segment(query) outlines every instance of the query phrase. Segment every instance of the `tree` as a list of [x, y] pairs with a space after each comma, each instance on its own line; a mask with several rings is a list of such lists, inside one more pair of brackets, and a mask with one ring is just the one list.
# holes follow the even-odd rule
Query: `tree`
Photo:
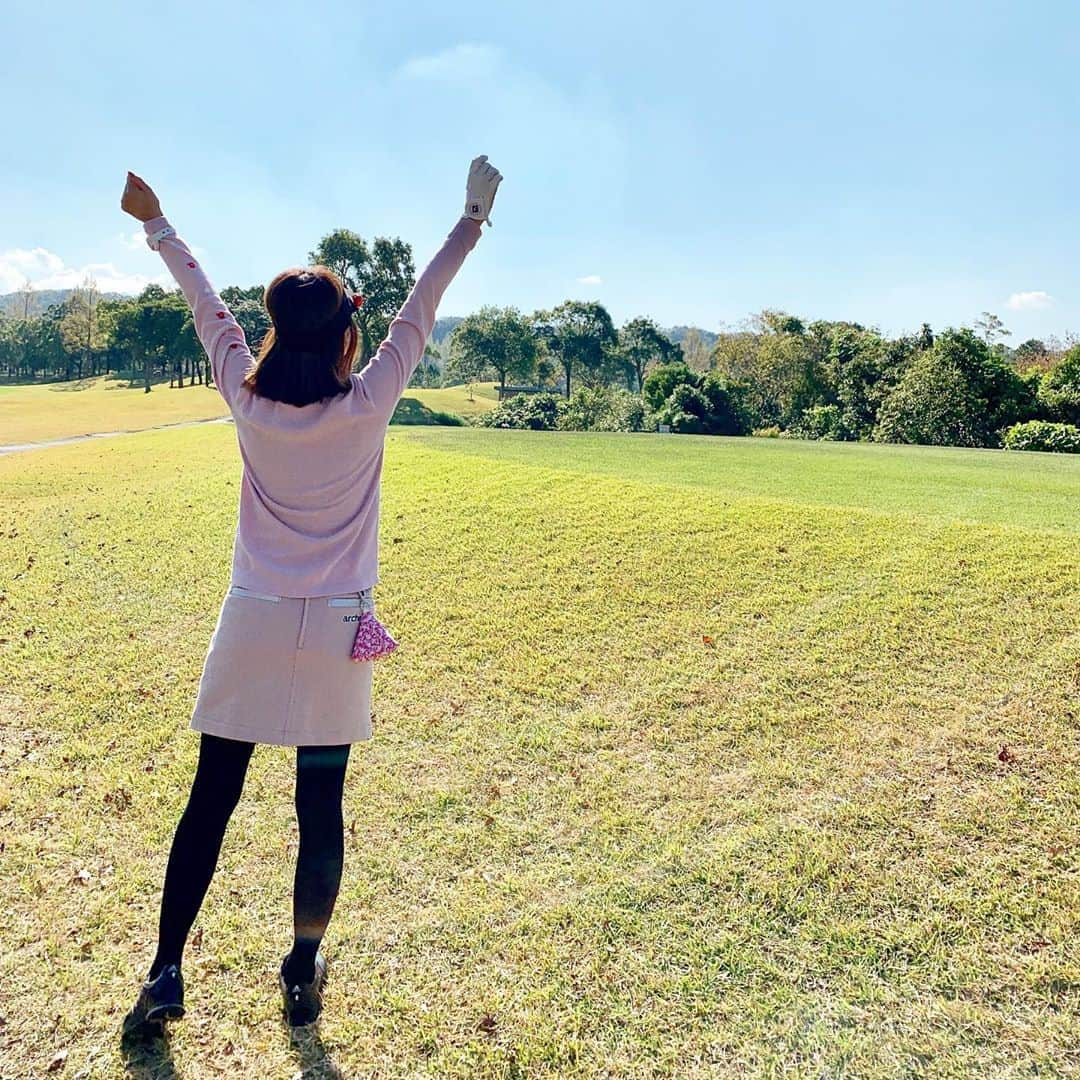
[[20, 320], [18, 328], [23, 350], [30, 372], [39, 367], [43, 377], [50, 373], [57, 374], [66, 369], [68, 360], [61, 329], [63, 305], [53, 304], [39, 317]]
[[363, 238], [347, 229], [338, 229], [323, 237], [309, 256], [312, 263], [323, 265], [335, 272], [349, 290], [363, 294], [364, 303], [357, 313], [360, 332], [359, 367], [366, 364], [378, 343], [385, 338], [392, 320], [406, 299], [414, 283], [415, 271], [410, 245], [397, 238], [376, 237], [370, 246]]
[[1051, 360], [1051, 352], [1044, 341], [1037, 339], [1028, 339], [1019, 345], [1014, 352], [1013, 360], [1018, 368], [1037, 368], [1044, 369], [1048, 368]]
[[643, 399], [650, 410], [656, 412], [671, 395], [675, 388], [684, 384], [696, 387], [698, 376], [684, 362], [675, 362], [655, 367], [644, 380], [642, 391]]
[[759, 314], [758, 318], [764, 331], [769, 333], [801, 335], [806, 332], [806, 327], [801, 319], [788, 313], [771, 309], [765, 309]]
[[[809, 336], [817, 345], [819, 369], [822, 375], [822, 392], [818, 401], [806, 407], [797, 422], [798, 429], [816, 438], [826, 431], [830, 439], [867, 439], [874, 428], [882, 401], [898, 380], [908, 355], [917, 350], [915, 339], [899, 339], [892, 343], [885, 341], [878, 332], [853, 323], [819, 321], [809, 325]], [[837, 409], [836, 414], [822, 410]]]
[[82, 378], [85, 366], [91, 374], [96, 374], [94, 355], [105, 346], [105, 337], [97, 317], [101, 296], [93, 277], [87, 276], [78, 288], [74, 289], [64, 305], [65, 312], [60, 327], [65, 346], [70, 354], [78, 356], [78, 377]]
[[975, 327], [981, 337], [987, 344], [993, 346], [995, 339], [1011, 336], [1011, 331], [1006, 329], [1001, 319], [995, 314], [984, 311], [981, 318], [976, 320]]
[[637, 391], [641, 392], [646, 371], [650, 364], [663, 364], [674, 360], [679, 353], [679, 349], [659, 328], [653, 320], [641, 317], [629, 321], [620, 328], [617, 335], [618, 347], [623, 359], [633, 373]]
[[166, 293], [159, 286], [150, 285], [137, 297], [109, 309], [109, 319], [112, 339], [116, 345], [130, 356], [132, 373], [142, 368], [144, 391], [149, 394], [154, 369], [170, 370], [178, 349], [187, 347], [183, 336], [185, 322], [190, 320], [187, 304], [178, 292]]
[[1029, 385], [992, 353], [990, 346], [967, 328], [942, 332], [931, 350], [917, 355], [883, 405], [875, 436], [879, 441], [980, 447], [1000, 445], [1000, 430], [1032, 416], [1035, 406]]
[[934, 343], [934, 335], [930, 326], [928, 323], [923, 323], [917, 337], [918, 348], [923, 351], [927, 350], [933, 347]]
[[450, 340], [450, 352], [455, 371], [466, 372], [473, 376], [464, 381], [473, 382], [486, 367], [495, 372], [504, 392], [508, 376], [516, 380], [531, 379], [534, 373], [538, 350], [537, 337], [530, 322], [514, 307], [500, 308], [486, 306], [478, 312], [463, 319], [452, 332]]
[[482, 379], [486, 369], [486, 364], [481, 354], [468, 349], [454, 352], [452, 348], [450, 357], [446, 365], [444, 376], [450, 386], [455, 383], [462, 383], [466, 385], [468, 393], [468, 400], [474, 400], [473, 396], [474, 384]]
[[1067, 352], [1058, 364], [1042, 377], [1038, 390], [1038, 399], [1051, 418], [1060, 422], [1080, 426], [1080, 345], [1076, 345]]
[[533, 318], [533, 325], [546, 346], [549, 354], [562, 368], [565, 381], [565, 397], [570, 397], [572, 376], [575, 372], [587, 383], [605, 375], [612, 356], [612, 348], [618, 341], [610, 315], [600, 303], [569, 300], [549, 312], [538, 312]]

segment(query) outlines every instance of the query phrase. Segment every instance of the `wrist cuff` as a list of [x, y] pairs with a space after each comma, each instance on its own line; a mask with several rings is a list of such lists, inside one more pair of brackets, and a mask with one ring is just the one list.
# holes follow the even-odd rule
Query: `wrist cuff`
[[171, 226], [167, 225], [148, 234], [146, 240], [149, 247], [155, 251], [159, 250], [160, 243], [163, 239], [176, 235], [175, 229]]

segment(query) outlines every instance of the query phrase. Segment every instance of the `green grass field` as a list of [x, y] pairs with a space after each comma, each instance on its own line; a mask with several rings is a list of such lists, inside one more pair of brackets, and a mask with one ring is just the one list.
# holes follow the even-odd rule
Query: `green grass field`
[[193, 767], [197, 741], [185, 725], [226, 580], [240, 469], [231, 428], [212, 426], [146, 433], [0, 458], [0, 888], [0, 1075], [93, 1077], [332, 1076], [426, 1077], [1069, 1076], [1080, 1070], [1080, 736], [1080, 461], [1045, 456], [744, 440], [395, 428], [388, 439], [383, 495], [381, 615], [404, 645], [377, 668], [375, 739], [355, 749], [346, 797], [347, 861], [340, 903], [326, 943], [332, 976], [320, 1033], [292, 1042], [280, 1019], [275, 969], [288, 945], [294, 830], [289, 752], [260, 747], [185, 963], [189, 1010], [166, 1050], [122, 1058], [117, 1027], [151, 956], [166, 852]]
[[453, 413], [466, 418], [478, 415], [493, 408], [498, 403], [498, 391], [495, 383], [478, 383], [473, 386], [471, 393], [466, 385], [442, 389], [424, 389], [412, 388], [407, 391], [407, 396], [418, 400], [427, 407], [434, 410]]
[[117, 430], [140, 430], [163, 425], [225, 416], [229, 412], [216, 390], [199, 385], [171, 390], [167, 381], [155, 383], [149, 395], [140, 386], [132, 387], [129, 381], [103, 377], [55, 383], [16, 385], [0, 388], [0, 445], [28, 443]]
[[[100, 377], [78, 381], [0, 386], [0, 446], [52, 440], [93, 433], [143, 430], [158, 426], [226, 416], [228, 411], [215, 389], [198, 386], [170, 389], [167, 381], [155, 383], [150, 394], [124, 380]], [[464, 417], [477, 415], [495, 406], [498, 397], [493, 382], [475, 385], [471, 401], [467, 387], [429, 390], [409, 390], [406, 397], [415, 398], [430, 409], [454, 413]]]

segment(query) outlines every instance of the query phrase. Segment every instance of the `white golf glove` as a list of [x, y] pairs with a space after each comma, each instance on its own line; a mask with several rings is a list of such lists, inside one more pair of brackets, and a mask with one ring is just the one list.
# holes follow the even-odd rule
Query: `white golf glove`
[[489, 216], [498, 186], [503, 178], [496, 168], [488, 163], [487, 155], [480, 155], [472, 161], [467, 180], [465, 216], [477, 221], [491, 224]]

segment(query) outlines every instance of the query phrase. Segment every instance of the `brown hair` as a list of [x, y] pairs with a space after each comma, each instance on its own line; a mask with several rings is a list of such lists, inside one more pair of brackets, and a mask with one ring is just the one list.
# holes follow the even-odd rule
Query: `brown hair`
[[280, 272], [265, 289], [264, 304], [273, 324], [262, 340], [258, 354], [244, 379], [244, 386], [262, 397], [300, 407], [342, 394], [347, 390], [358, 344], [357, 328], [343, 312], [347, 307], [345, 291], [338, 277], [326, 267], [314, 266], [306, 269], [294, 268]]

